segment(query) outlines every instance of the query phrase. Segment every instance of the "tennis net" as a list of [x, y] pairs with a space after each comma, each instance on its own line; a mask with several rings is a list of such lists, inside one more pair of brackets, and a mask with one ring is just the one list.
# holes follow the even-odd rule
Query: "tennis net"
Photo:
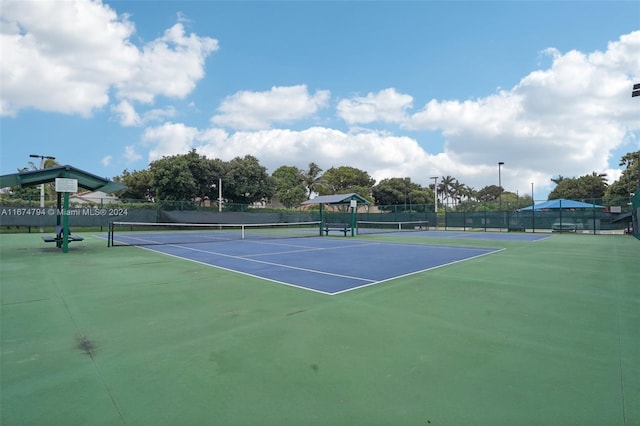
[[416, 231], [425, 231], [429, 229], [429, 221], [398, 221], [394, 222], [390, 221], [357, 221], [356, 226], [357, 234], [363, 234], [382, 233], [393, 232]]
[[290, 238], [319, 236], [320, 222], [315, 220], [308, 222], [271, 223], [257, 224], [206, 224], [184, 223], [155, 223], [133, 222], [110, 222], [108, 233], [108, 246], [131, 246], [173, 244], [189, 244], [236, 240], [261, 240], [279, 238]]

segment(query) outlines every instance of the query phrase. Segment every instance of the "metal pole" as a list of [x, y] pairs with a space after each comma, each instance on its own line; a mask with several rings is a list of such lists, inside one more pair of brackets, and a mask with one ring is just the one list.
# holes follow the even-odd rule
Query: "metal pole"
[[[38, 154], [32, 154], [31, 153], [30, 158], [40, 158], [40, 163], [39, 170], [42, 170], [44, 167], [44, 160], [47, 159], [55, 160], [55, 157], [51, 156], [47, 156]], [[40, 186], [40, 208], [43, 209], [44, 207], [44, 184], [43, 182]], [[40, 227], [40, 232], [43, 233], [44, 231], [44, 227], [42, 224]]]
[[437, 230], [438, 224], [438, 206], [437, 208], [438, 198], [437, 181], [438, 177], [437, 176], [433, 176], [430, 178], [434, 180], [434, 191], [435, 193], [434, 204], [435, 222], [436, 220], [435, 226]]
[[431, 179], [434, 179], [434, 188], [435, 196], [434, 207], [434, 211], [437, 215], [437, 204], [438, 196], [437, 181], [438, 177], [436, 175], [435, 177], [431, 177]]
[[[634, 97], [640, 97], [640, 83], [633, 84], [633, 88], [631, 96]], [[638, 155], [638, 161], [637, 182], [637, 188], [639, 192], [640, 190], [640, 152]]]
[[220, 177], [218, 181], [218, 211], [221, 212], [222, 210], [222, 178]]
[[534, 190], [534, 184], [532, 181], [531, 186], [532, 206], [532, 232], [536, 233], [535, 232], [535, 209]]
[[499, 178], [499, 191], [500, 189], [499, 196], [499, 206], [500, 212], [502, 209], [502, 194], [501, 175], [501, 166], [504, 165], [504, 162], [498, 162]]

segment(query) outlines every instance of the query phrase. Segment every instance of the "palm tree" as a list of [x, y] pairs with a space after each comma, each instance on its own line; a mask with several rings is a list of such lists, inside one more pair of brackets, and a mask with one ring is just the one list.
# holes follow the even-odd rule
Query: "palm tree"
[[466, 197], [467, 201], [471, 201], [475, 199], [477, 194], [477, 192], [473, 187], [467, 186], [465, 184], [464, 195]]
[[606, 187], [608, 186], [607, 175], [606, 173], [598, 173], [594, 171], [593, 173], [592, 171], [592, 176], [597, 177], [601, 180], [604, 186]]
[[[45, 192], [47, 199], [55, 199], [56, 195], [55, 187], [53, 183], [45, 183], [47, 184], [42, 184]], [[53, 168], [61, 165], [53, 158], [42, 158], [42, 169]], [[29, 165], [32, 170], [39, 170], [40, 166], [35, 164], [33, 161], [29, 161]]]
[[301, 172], [302, 183], [306, 190], [307, 194], [307, 200], [310, 199], [312, 193], [316, 193], [320, 192], [319, 190], [323, 187], [322, 176], [321, 174], [322, 170], [315, 162], [311, 162], [309, 165], [307, 170]]
[[[56, 167], [60, 166], [60, 165], [55, 159], [49, 158], [45, 158], [43, 159], [42, 168], [44, 169]], [[29, 161], [29, 165], [32, 171], [33, 170], [39, 170], [40, 166], [31, 161]]]
[[466, 195], [466, 185], [460, 182], [456, 179], [452, 185], [452, 191], [453, 195], [456, 205], [461, 204], [462, 200]]
[[438, 190], [441, 195], [442, 193], [442, 200], [444, 204], [445, 201], [449, 201], [453, 193], [454, 189], [453, 185], [456, 180], [453, 176], [448, 175], [447, 177], [443, 176], [439, 185]]

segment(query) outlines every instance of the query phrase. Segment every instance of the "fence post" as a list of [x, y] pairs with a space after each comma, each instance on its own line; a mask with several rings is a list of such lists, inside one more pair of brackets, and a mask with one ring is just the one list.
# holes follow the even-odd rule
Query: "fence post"
[[562, 218], [562, 200], [560, 200], [559, 203], [559, 215], [560, 229], [560, 233], [563, 233]]
[[592, 208], [593, 226], [593, 235], [596, 235], [596, 212], [595, 203], [595, 199], [592, 199]]

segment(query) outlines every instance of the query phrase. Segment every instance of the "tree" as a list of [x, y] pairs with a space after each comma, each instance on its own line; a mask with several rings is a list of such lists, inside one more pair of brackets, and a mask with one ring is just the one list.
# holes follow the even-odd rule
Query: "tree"
[[449, 175], [447, 177], [443, 176], [438, 187], [438, 192], [440, 195], [443, 203], [447, 203], [450, 199], [453, 193], [454, 189], [454, 184], [457, 180], [453, 177]]
[[307, 199], [306, 192], [303, 181], [304, 172], [293, 166], [282, 166], [272, 173], [272, 177], [274, 180], [274, 194], [285, 207], [290, 208], [300, 205], [303, 201]]
[[371, 189], [375, 184], [375, 180], [370, 177], [367, 172], [359, 169], [348, 166], [341, 166], [339, 167], [333, 167], [326, 171], [323, 177], [323, 185], [319, 194], [324, 195], [353, 192], [367, 198], [371, 198]]
[[265, 167], [261, 166], [257, 158], [248, 154], [244, 157], [236, 157], [227, 164], [228, 169], [226, 175], [226, 184], [223, 184], [223, 196], [233, 203], [248, 204], [270, 198], [274, 195], [275, 189], [275, 182], [268, 174]]
[[[52, 182], [44, 184], [44, 190], [47, 199], [52, 200], [57, 199], [57, 194], [55, 188], [55, 183]], [[42, 169], [52, 168], [60, 166], [59, 162], [58, 162], [53, 158], [44, 158], [42, 162]], [[37, 165], [31, 161], [28, 163], [32, 171], [40, 169], [39, 165]]]
[[557, 185], [558, 184], [567, 178], [559, 174], [557, 178], [551, 178], [550, 180]]
[[456, 179], [451, 185], [450, 192], [454, 200], [455, 205], [456, 205], [460, 204], [466, 193], [466, 185], [462, 183], [461, 183]]
[[606, 178], [606, 174], [599, 174], [595, 172], [576, 178], [564, 178], [551, 192], [548, 197], [549, 200], [564, 198], [575, 200], [586, 200], [599, 199], [603, 197], [607, 187]]
[[423, 188], [418, 184], [411, 182], [410, 178], [388, 178], [380, 181], [377, 185], [373, 186], [371, 190], [374, 202], [378, 205], [422, 204], [432, 203], [434, 199], [432, 191], [428, 189]]
[[477, 199], [482, 202], [490, 202], [498, 200], [503, 189], [496, 185], [490, 185], [484, 187], [477, 192]]
[[393, 205], [402, 204], [406, 195], [406, 180], [401, 178], [390, 178], [381, 180], [379, 183], [372, 188], [372, 194], [376, 205]]
[[[40, 185], [35, 186], [30, 186], [24, 187], [16, 186], [10, 188], [10, 192], [15, 199], [30, 200], [34, 201], [39, 200], [40, 194]], [[29, 171], [29, 168], [25, 167], [17, 170], [18, 173]], [[32, 165], [32, 163], [29, 164]]]
[[605, 194], [605, 198], [608, 203], [617, 205], [629, 203], [630, 194], [637, 192], [639, 183], [638, 180], [638, 164], [640, 153], [640, 151], [626, 153], [620, 160], [619, 165], [625, 167], [620, 178], [608, 187]]
[[[57, 167], [61, 165], [53, 158], [43, 158], [42, 165], [42, 169]], [[29, 161], [28, 165], [31, 170], [37, 170], [41, 169], [39, 164], [35, 164], [33, 161]], [[27, 171], [27, 169], [22, 169], [22, 171]]]
[[195, 188], [197, 187], [195, 179], [190, 170], [187, 163], [187, 158], [183, 155], [168, 156], [170, 157], [165, 156], [158, 160], [151, 162], [149, 167], [152, 174], [152, 180], [156, 193], [157, 197], [163, 200], [190, 200], [195, 198], [197, 194]]
[[302, 184], [306, 191], [307, 199], [310, 199], [311, 195], [315, 193], [321, 193], [324, 185], [321, 174], [322, 170], [316, 163], [312, 162], [309, 165], [307, 170], [302, 172]]
[[149, 169], [151, 173], [153, 186], [158, 197], [165, 200], [194, 200], [198, 198], [202, 200], [208, 197], [213, 197], [214, 190], [218, 178], [226, 173], [226, 168], [221, 160], [211, 160], [197, 153], [194, 149], [187, 154], [164, 157], [151, 163]]
[[146, 170], [129, 172], [126, 168], [122, 173], [122, 175], [114, 177], [114, 181], [126, 185], [127, 188], [117, 193], [118, 197], [122, 199], [130, 199], [152, 201], [155, 199], [155, 190], [153, 184], [153, 176], [150, 170]]

